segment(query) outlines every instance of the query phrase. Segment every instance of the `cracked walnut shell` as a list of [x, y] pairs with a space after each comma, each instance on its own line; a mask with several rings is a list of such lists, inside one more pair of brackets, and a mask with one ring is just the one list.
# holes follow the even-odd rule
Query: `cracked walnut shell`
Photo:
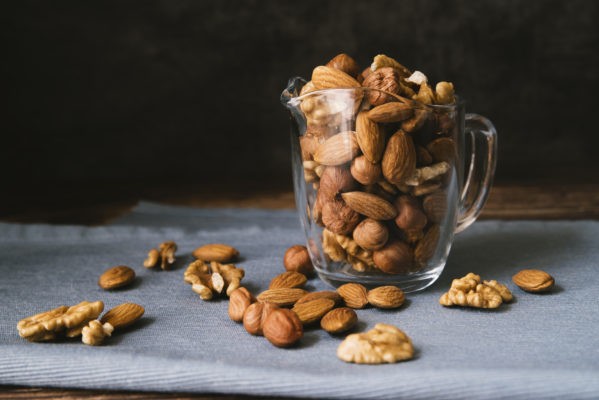
[[392, 325], [379, 323], [371, 330], [365, 333], [355, 334], [349, 335], [339, 346], [337, 350], [337, 355], [342, 361], [362, 364], [371, 364], [392, 363], [412, 359], [414, 352], [413, 346], [410, 339], [403, 331]]

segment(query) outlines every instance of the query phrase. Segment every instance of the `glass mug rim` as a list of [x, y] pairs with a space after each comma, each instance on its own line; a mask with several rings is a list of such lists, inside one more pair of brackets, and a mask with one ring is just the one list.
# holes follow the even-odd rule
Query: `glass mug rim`
[[299, 82], [304, 86], [308, 81], [300, 77], [296, 77], [289, 80], [289, 85], [283, 92], [281, 95], [281, 102], [286, 106], [297, 107], [301, 102], [309, 97], [320, 94], [331, 93], [339, 93], [360, 91], [365, 92], [369, 91], [378, 92], [391, 96], [401, 102], [409, 104], [414, 107], [423, 109], [426, 108], [436, 110], [455, 110], [462, 107], [466, 104], [465, 100], [459, 95], [454, 95], [455, 99], [455, 102], [450, 104], [426, 104], [415, 100], [400, 96], [394, 93], [382, 90], [377, 88], [363, 87], [333, 88], [319, 89], [311, 91], [302, 95], [298, 95], [294, 96], [290, 93], [289, 89], [294, 86]]

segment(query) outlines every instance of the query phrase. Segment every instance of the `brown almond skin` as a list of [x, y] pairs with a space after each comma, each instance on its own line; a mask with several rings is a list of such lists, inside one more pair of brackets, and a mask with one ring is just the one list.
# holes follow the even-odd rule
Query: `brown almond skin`
[[368, 303], [367, 294], [367, 289], [363, 285], [355, 283], [347, 283], [337, 288], [337, 291], [344, 301], [347, 306], [356, 309], [360, 309], [365, 307]]
[[196, 248], [193, 252], [194, 257], [201, 260], [206, 261], [214, 261], [222, 263], [227, 263], [235, 261], [239, 255], [239, 251], [233, 247], [225, 244], [208, 244]]
[[336, 334], [346, 332], [354, 327], [358, 320], [356, 312], [352, 309], [348, 307], [340, 307], [342, 308], [337, 308], [330, 311], [321, 319], [321, 328], [331, 334]]
[[387, 309], [391, 309], [398, 308], [404, 303], [405, 297], [404, 292], [399, 288], [395, 286], [381, 286], [368, 291], [368, 300], [370, 304], [378, 308]]
[[281, 307], [292, 306], [293, 304], [307, 293], [305, 290], [297, 288], [281, 288], [277, 289], [270, 289], [265, 291], [258, 295], [257, 299], [261, 302], [270, 302], [275, 304]]
[[413, 108], [406, 104], [397, 102], [388, 102], [390, 103], [383, 104], [372, 109], [368, 113], [368, 118], [376, 122], [381, 123], [389, 123], [402, 121], [409, 118], [413, 115]]
[[266, 319], [271, 312], [279, 308], [279, 307], [272, 303], [265, 303], [257, 302], [250, 305], [246, 310], [243, 317], [243, 325], [247, 332], [253, 335], [262, 336], [263, 334], [263, 324]]
[[102, 289], [109, 290], [125, 287], [133, 282], [135, 278], [135, 274], [134, 270], [129, 267], [125, 266], [116, 266], [107, 270], [99, 277], [98, 284]]
[[335, 307], [335, 301], [330, 299], [325, 298], [321, 298], [299, 304], [296, 303], [292, 309], [299, 317], [303, 324], [307, 325], [318, 321], [327, 313]]
[[307, 277], [303, 274], [295, 271], [286, 271], [272, 279], [269, 286], [269, 289], [286, 288], [296, 288], [304, 286], [307, 281]]
[[340, 295], [336, 292], [332, 291], [320, 291], [318, 292], [314, 292], [308, 293], [299, 299], [295, 304], [296, 305], [322, 298], [325, 298], [333, 300], [337, 306], [343, 301]]
[[382, 172], [387, 181], [393, 184], [400, 184], [406, 179], [412, 176], [416, 168], [416, 150], [412, 138], [403, 131], [399, 130], [389, 138], [382, 160]]
[[229, 300], [229, 305], [228, 312], [230, 319], [236, 322], [242, 322], [244, 314], [247, 309], [255, 300], [251, 293], [247, 289], [243, 287], [239, 287], [231, 293]]
[[544, 271], [533, 269], [526, 269], [520, 271], [512, 277], [512, 281], [520, 288], [525, 291], [533, 293], [545, 292], [551, 289], [554, 285], [554, 278]]
[[287, 271], [294, 271], [302, 274], [306, 276], [306, 277], [310, 277], [314, 275], [314, 267], [311, 260], [309, 253], [306, 246], [300, 245], [294, 245], [287, 249], [284, 256], [284, 266]]
[[349, 207], [356, 212], [370, 218], [377, 220], [387, 220], [395, 218], [397, 214], [397, 211], [393, 205], [384, 199], [371, 193], [356, 191], [352, 192], [348, 192], [341, 194], [342, 198]]
[[298, 316], [292, 311], [288, 309], [278, 309], [271, 312], [265, 320], [262, 329], [264, 335], [269, 342], [278, 347], [289, 347], [296, 343], [303, 335], [303, 326]]
[[406, 273], [411, 271], [414, 265], [414, 258], [413, 251], [409, 245], [400, 241], [394, 241], [389, 243], [381, 249], [373, 252], [373, 260], [376, 266], [382, 271], [389, 274], [393, 274]]
[[133, 303], [123, 303], [113, 308], [104, 314], [101, 319], [101, 324], [110, 323], [115, 328], [123, 328], [132, 324], [141, 318], [145, 312], [145, 310], [143, 306]]

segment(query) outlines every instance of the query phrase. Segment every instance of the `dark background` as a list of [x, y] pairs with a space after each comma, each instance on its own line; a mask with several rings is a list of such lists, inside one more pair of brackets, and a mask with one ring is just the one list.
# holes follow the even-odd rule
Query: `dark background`
[[5, 4], [0, 17], [3, 31], [2, 94], [6, 104], [2, 107], [0, 158], [5, 202], [14, 199], [22, 206], [56, 197], [58, 190], [84, 194], [91, 187], [105, 187], [108, 196], [117, 196], [121, 188], [176, 184], [192, 186], [256, 181], [266, 185], [290, 187], [290, 161], [287, 113], [277, 100], [289, 77], [297, 75], [308, 77], [312, 68], [342, 51], [351, 54], [365, 67], [376, 53], [388, 53], [410, 68], [424, 71], [433, 80], [453, 80], [459, 93], [468, 101], [468, 109], [491, 118], [498, 127], [500, 148], [496, 182], [597, 182], [599, 139], [599, 7], [596, 1], [444, 1], [422, 0], [398, 1], [222, 1], [76, 1], [15, 1]]

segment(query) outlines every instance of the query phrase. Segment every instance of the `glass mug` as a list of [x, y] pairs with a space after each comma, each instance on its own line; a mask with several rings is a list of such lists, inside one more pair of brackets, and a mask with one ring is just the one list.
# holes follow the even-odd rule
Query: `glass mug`
[[335, 287], [351, 281], [369, 285], [397, 285], [407, 292], [422, 290], [433, 283], [440, 275], [445, 265], [454, 235], [473, 223], [484, 206], [492, 181], [495, 168], [497, 136], [494, 126], [487, 118], [474, 114], [465, 114], [463, 100], [449, 105], [428, 105], [375, 89], [365, 88], [327, 89], [301, 93], [301, 89], [307, 82], [301, 78], [292, 78], [281, 96], [282, 103], [291, 113], [292, 164], [295, 198], [311, 259], [320, 278]]

